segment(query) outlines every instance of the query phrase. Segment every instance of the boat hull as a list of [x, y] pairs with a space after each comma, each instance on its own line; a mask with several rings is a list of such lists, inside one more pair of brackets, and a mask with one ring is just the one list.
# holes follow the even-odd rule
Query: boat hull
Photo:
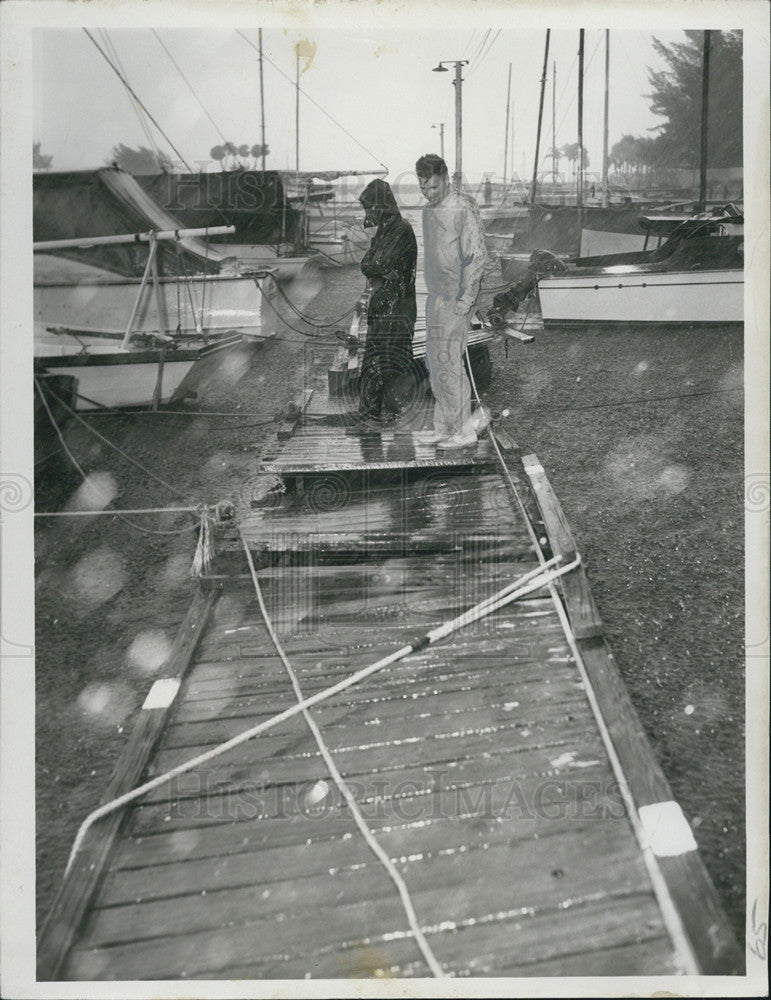
[[[262, 293], [251, 276], [198, 275], [189, 279], [161, 278], [158, 283], [160, 296], [161, 324], [158, 319], [158, 306], [152, 282], [148, 282], [143, 290], [132, 328], [133, 333], [211, 335], [235, 329], [247, 336], [259, 336], [262, 332]], [[102, 274], [77, 280], [60, 280], [36, 281], [34, 291], [34, 318], [37, 333], [54, 326], [86, 332], [124, 334], [139, 293], [141, 280]], [[267, 289], [270, 278], [259, 283]]]
[[[182, 382], [197, 362], [231, 350], [243, 343], [243, 338], [238, 334], [224, 337], [202, 349], [178, 348], [138, 350], [123, 350], [119, 347], [101, 345], [87, 351], [74, 352], [69, 337], [69, 350], [56, 354], [39, 353], [35, 360], [36, 372], [45, 372], [49, 376], [69, 376], [75, 379], [75, 408], [79, 410], [149, 406], [155, 402], [162, 404], [172, 399], [179, 389]], [[45, 351], [45, 345], [38, 345], [38, 351]]]
[[[88, 355], [86, 360], [61, 367], [62, 361], [75, 362], [75, 358], [65, 357], [44, 360], [45, 370], [52, 374], [62, 372], [75, 377], [77, 385], [77, 410], [149, 406], [153, 400], [159, 376], [159, 352], [142, 352], [135, 356], [131, 354], [109, 356], [101, 355]], [[198, 359], [198, 357], [165, 359], [161, 375], [161, 386], [158, 398], [160, 403], [167, 403]], [[123, 363], [118, 370], [115, 363], [119, 360]]]
[[541, 278], [538, 288], [544, 324], [592, 324], [607, 323], [712, 324], [739, 323], [743, 322], [743, 272], [731, 269], [713, 271], [591, 275], [559, 274]]

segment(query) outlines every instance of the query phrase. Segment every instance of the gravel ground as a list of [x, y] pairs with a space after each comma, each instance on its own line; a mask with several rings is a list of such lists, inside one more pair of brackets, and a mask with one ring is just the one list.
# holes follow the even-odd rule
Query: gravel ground
[[[741, 335], [729, 332], [695, 333], [660, 329], [643, 332], [543, 333], [532, 343], [493, 346], [494, 377], [485, 401], [513, 412], [504, 425], [525, 451], [538, 453], [574, 531], [617, 662], [655, 751], [692, 825], [704, 858], [739, 938], [744, 930], [743, 415]], [[156, 534], [140, 531], [115, 517], [39, 520], [36, 531], [37, 895], [39, 920], [51, 907], [78, 824], [98, 802], [151, 681], [187, 609], [195, 585], [188, 575], [195, 538], [190, 514], [130, 518]], [[254, 478], [261, 447], [274, 437], [274, 416], [303, 384], [303, 368], [332, 349], [278, 324], [279, 338], [244, 352], [225, 367], [201, 373], [195, 409], [189, 416], [131, 415], [90, 417], [87, 422], [170, 485], [174, 491], [137, 470], [77, 424], [68, 431], [68, 443], [89, 474], [112, 474], [118, 490], [114, 505], [124, 508], [192, 504], [239, 497]], [[289, 291], [295, 302], [322, 322], [335, 320], [354, 302], [363, 285], [357, 268], [309, 270]], [[79, 477], [60, 456], [40, 468], [36, 488], [38, 510], [58, 510], [79, 486]], [[206, 417], [203, 410], [244, 414], [235, 418]]]

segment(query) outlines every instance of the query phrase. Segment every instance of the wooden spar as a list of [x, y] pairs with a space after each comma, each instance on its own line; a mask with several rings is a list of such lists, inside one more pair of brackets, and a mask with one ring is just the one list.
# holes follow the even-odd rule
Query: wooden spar
[[705, 30], [703, 42], [702, 90], [701, 105], [700, 161], [699, 212], [704, 212], [706, 208], [707, 174], [708, 117], [709, 81], [709, 69], [711, 34], [710, 30]]
[[153, 262], [157, 247], [157, 240], [153, 239], [150, 242], [150, 249], [144, 271], [141, 281], [138, 294], [131, 312], [126, 331], [121, 346], [124, 350], [128, 347], [134, 323]]
[[543, 69], [542, 73], [537, 130], [536, 144], [533, 168], [533, 173], [530, 194], [530, 199], [531, 203], [535, 203], [535, 199], [537, 184], [537, 176], [539, 157], [545, 87], [547, 74], [548, 58], [550, 38], [550, 29], [547, 29], [546, 36]]
[[607, 208], [609, 203], [608, 180], [608, 151], [609, 97], [609, 29], [605, 30], [605, 77], [604, 100], [603, 135], [603, 154], [602, 177], [602, 207]]
[[141, 233], [125, 234], [87, 238], [83, 237], [70, 239], [33, 242], [33, 252], [44, 252], [50, 250], [72, 248], [88, 248], [100, 245], [117, 245], [137, 242], [168, 241], [180, 238], [189, 238], [202, 236], [230, 234], [235, 233], [235, 226], [227, 226], [205, 227], [189, 229], [167, 230], [155, 232], [151, 231]]
[[507, 175], [508, 143], [509, 137], [510, 100], [511, 90], [511, 82], [512, 64], [509, 62], [508, 75], [507, 97], [506, 110], [505, 133], [504, 158], [504, 165], [503, 174], [504, 192], [506, 187]]

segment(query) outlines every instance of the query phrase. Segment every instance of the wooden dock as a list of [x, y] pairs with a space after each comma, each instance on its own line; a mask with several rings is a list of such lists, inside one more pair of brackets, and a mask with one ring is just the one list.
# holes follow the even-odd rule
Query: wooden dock
[[[570, 528], [536, 456], [508, 451], [503, 467], [489, 440], [452, 462], [423, 443], [422, 433], [363, 435], [318, 422], [311, 409], [263, 466], [289, 483], [217, 530], [219, 557], [194, 597], [162, 679], [155, 682], [105, 802], [296, 705], [297, 697], [259, 608], [242, 544], [248, 544], [270, 619], [306, 699], [409, 643], [418, 650], [309, 710], [359, 810], [406, 885], [422, 934], [446, 976], [617, 976], [740, 973], [743, 961], [692, 837], [623, 688], [582, 566], [433, 645], [420, 645], [420, 637], [557, 555], [565, 566], [577, 558]], [[41, 980], [125, 980], [425, 977], [430, 973], [394, 884], [362, 835], [306, 721], [298, 715], [148, 793], [90, 828], [39, 938], [38, 975]]]

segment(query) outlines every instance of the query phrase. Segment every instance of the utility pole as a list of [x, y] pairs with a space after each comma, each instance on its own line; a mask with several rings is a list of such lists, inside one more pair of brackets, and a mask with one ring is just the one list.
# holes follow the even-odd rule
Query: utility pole
[[440, 133], [440, 154], [442, 159], [444, 160], [444, 134], [445, 124], [446, 123], [442, 122], [431, 125], [432, 128], [438, 128]]
[[262, 171], [265, 172], [266, 167], [265, 124], [264, 101], [263, 68], [262, 28], [260, 28], [258, 33], [259, 41], [259, 69], [260, 91], [261, 125], [262, 163]]
[[462, 66], [468, 64], [468, 60], [458, 60], [454, 61], [441, 61], [432, 71], [437, 72], [448, 72], [445, 64], [454, 65], [455, 71], [455, 78], [453, 82], [455, 89], [455, 171], [453, 177], [453, 184], [456, 190], [460, 192], [462, 185]]
[[456, 61], [455, 66], [455, 79], [453, 84], [455, 87], [455, 113], [456, 117], [455, 156], [456, 162], [454, 180], [454, 184], [456, 191], [460, 192], [462, 185], [462, 77], [461, 75], [463, 63]]

